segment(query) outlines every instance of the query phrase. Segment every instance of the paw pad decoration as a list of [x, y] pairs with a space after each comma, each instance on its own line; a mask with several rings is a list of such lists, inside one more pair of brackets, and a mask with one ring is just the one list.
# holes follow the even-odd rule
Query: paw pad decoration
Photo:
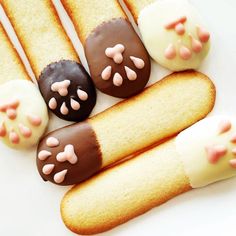
[[[123, 55], [123, 54], [125, 50], [125, 46], [121, 44], [118, 44], [113, 47], [110, 47], [105, 50], [105, 55], [109, 58], [113, 59], [114, 63], [118, 64], [122, 64], [123, 60], [124, 60]], [[124, 69], [127, 77], [129, 81], [134, 81], [136, 80], [138, 76], [136, 72], [127, 66], [124, 66]], [[144, 68], [145, 67], [145, 63], [142, 59], [132, 56], [129, 58], [133, 63], [136, 68], [140, 70]], [[106, 81], [110, 79], [112, 76], [112, 66], [108, 66], [102, 71], [101, 76], [101, 78]], [[118, 87], [122, 85], [124, 80], [120, 73], [116, 72], [114, 72], [113, 80], [113, 84]]]
[[15, 149], [25, 149], [30, 148], [36, 145], [43, 134], [47, 126], [48, 122], [48, 111], [45, 103], [38, 89], [31, 81], [25, 80], [12, 80], [5, 83], [0, 86], [0, 92], [1, 96], [0, 103], [0, 139], [7, 145]]
[[9, 141], [13, 144], [19, 144], [20, 140], [20, 136], [22, 136], [27, 139], [31, 137], [32, 135], [32, 128], [29, 126], [40, 126], [42, 122], [41, 118], [37, 116], [30, 114], [26, 115], [26, 117], [27, 123], [23, 124], [24, 123], [20, 123], [17, 125], [17, 129], [12, 128], [14, 127], [9, 127], [9, 130], [6, 126], [6, 123], [7, 119], [11, 120], [15, 122], [19, 122], [17, 119], [18, 113], [17, 115], [18, 111], [17, 110], [20, 105], [20, 100], [16, 98], [15, 98], [0, 104], [0, 113], [5, 113], [5, 121], [0, 122], [0, 137], [6, 137], [8, 134]]
[[[193, 52], [195, 53], [199, 53], [201, 52], [203, 48], [203, 44], [208, 42], [210, 38], [210, 34], [204, 28], [197, 26], [196, 29], [197, 39], [192, 36], [194, 35], [189, 34], [190, 43], [191, 47], [190, 48], [186, 46], [182, 43], [181, 38], [178, 42], [176, 46], [172, 43], [169, 44], [165, 51], [165, 57], [170, 60], [174, 59], [178, 54], [182, 60], [189, 60], [192, 56]], [[185, 25], [184, 25], [187, 21], [187, 17], [183, 16], [165, 25], [165, 29], [168, 30], [175, 30], [176, 34], [180, 36], [184, 35], [186, 32]]]
[[[220, 144], [214, 145], [215, 144], [207, 146], [205, 148], [208, 160], [211, 164], [216, 164], [220, 159], [225, 157], [225, 155], [229, 152], [228, 147], [225, 145], [218, 145]], [[232, 127], [232, 123], [228, 120], [222, 120], [219, 124], [218, 130], [218, 134], [221, 135], [223, 135], [230, 131]], [[235, 157], [235, 159], [231, 159], [229, 162], [229, 165], [234, 168], [236, 168], [236, 147], [235, 147], [230, 150], [230, 151]], [[231, 143], [236, 144], [236, 134], [230, 138], [229, 143]]]
[[45, 68], [40, 76], [39, 81], [39, 87], [42, 94], [46, 103], [52, 112], [62, 119], [70, 121], [81, 121], [87, 118], [90, 114], [96, 102], [96, 91], [94, 86], [88, 74], [82, 66], [78, 63], [73, 61], [63, 60], [49, 65]]
[[[65, 81], [53, 83], [51, 86], [51, 90], [54, 92], [58, 92], [60, 95], [60, 96], [64, 97], [68, 95], [68, 88], [70, 85], [70, 81], [68, 80], [63, 80]], [[88, 94], [84, 91], [82, 89], [78, 88], [77, 90], [77, 94], [78, 98], [82, 101], [86, 101], [88, 98]], [[73, 110], [78, 111], [80, 108], [81, 107], [79, 102], [74, 99], [76, 98], [71, 97], [70, 100], [70, 105]], [[49, 101], [48, 105], [50, 109], [54, 110], [57, 109], [58, 105], [57, 101], [55, 97], [52, 97]], [[63, 102], [60, 108], [60, 111], [62, 115], [68, 115], [69, 112], [68, 105], [66, 105], [66, 102]]]
[[[56, 161], [59, 163], [67, 162], [72, 165], [76, 164], [78, 162], [78, 158], [75, 152], [74, 147], [73, 145], [69, 144], [65, 146], [64, 151], [60, 152], [56, 155]], [[56, 171], [53, 175], [53, 179], [55, 183], [59, 184], [63, 182], [64, 181], [68, 171], [68, 169], [64, 169], [57, 172]], [[46, 141], [46, 144], [48, 148], [56, 148], [60, 145], [60, 141], [56, 138], [54, 137], [48, 137]], [[45, 175], [50, 175], [55, 169], [55, 163], [48, 163], [42, 166], [42, 173]], [[46, 150], [41, 150], [38, 154], [38, 159], [41, 161], [46, 161], [50, 156], [51, 158], [52, 153]]]

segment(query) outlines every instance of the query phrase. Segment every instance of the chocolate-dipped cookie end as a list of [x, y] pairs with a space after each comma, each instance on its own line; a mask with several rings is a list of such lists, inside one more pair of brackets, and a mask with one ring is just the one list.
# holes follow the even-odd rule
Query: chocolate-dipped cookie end
[[138, 35], [137, 34], [130, 23], [125, 18], [117, 18], [104, 23], [97, 27], [88, 37], [85, 44], [85, 52], [88, 62], [92, 79], [93, 79], [95, 86], [104, 93], [115, 97], [124, 98], [128, 98], [141, 92], [148, 82], [150, 75], [150, 59], [148, 54]]
[[102, 163], [100, 148], [93, 130], [89, 123], [85, 122], [82, 122], [75, 125], [66, 127], [53, 132], [44, 137], [41, 141], [38, 147], [37, 158], [37, 166], [39, 173], [43, 179], [43, 180], [52, 182], [53, 183], [64, 186], [76, 184], [81, 182], [85, 180], [93, 175], [101, 169]]
[[40, 76], [39, 81], [39, 86], [40, 90], [49, 109], [56, 115], [60, 118], [65, 120], [72, 121], [81, 121], [87, 118], [90, 114], [94, 107], [96, 103], [96, 91], [92, 81], [90, 77], [82, 65], [74, 61], [64, 60], [48, 65], [43, 71]]

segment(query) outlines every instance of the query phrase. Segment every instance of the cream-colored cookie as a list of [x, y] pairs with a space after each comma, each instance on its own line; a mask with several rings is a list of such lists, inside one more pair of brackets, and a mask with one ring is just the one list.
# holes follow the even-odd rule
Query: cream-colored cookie
[[0, 85], [0, 137], [5, 144], [9, 146], [17, 149], [28, 148], [36, 145], [43, 134], [47, 126], [48, 122], [48, 117], [47, 108], [41, 95], [38, 89], [32, 82], [25, 80], [13, 80]]
[[[180, 71], [190, 69], [197, 69], [207, 55], [210, 47], [210, 33], [205, 29], [205, 24], [194, 7], [190, 4], [188, 0], [178, 0], [180, 1], [173, 0], [151, 1], [148, 5], [146, 0], [137, 1], [133, 0], [126, 0], [130, 9], [134, 11], [142, 37], [144, 43], [149, 53], [153, 59], [161, 65], [173, 71]], [[137, 11], [136, 6], [139, 10], [138, 18], [136, 14]], [[142, 5], [143, 2], [143, 8], [141, 11]]]
[[226, 116], [218, 116], [203, 120], [181, 133], [175, 138], [136, 157], [108, 170], [73, 188], [66, 194], [61, 203], [61, 212], [63, 220], [67, 227], [74, 232], [80, 234], [97, 234], [111, 229], [133, 218], [138, 216], [178, 195], [191, 189], [204, 186], [236, 175], [236, 119]]

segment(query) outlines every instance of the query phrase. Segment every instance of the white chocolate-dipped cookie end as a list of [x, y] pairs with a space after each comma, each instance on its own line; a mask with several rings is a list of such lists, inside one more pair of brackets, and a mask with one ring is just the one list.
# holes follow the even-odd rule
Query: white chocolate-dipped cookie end
[[154, 60], [161, 65], [173, 71], [181, 71], [189, 69], [197, 69], [209, 52], [210, 46], [210, 34], [202, 23], [201, 18], [194, 7], [186, 0], [161, 0], [153, 3], [144, 8], [141, 12], [138, 19], [138, 23], [144, 43], [149, 53]]
[[176, 147], [191, 185], [194, 188], [204, 187], [215, 182], [236, 176], [236, 118], [225, 116], [215, 116], [213, 117], [207, 118], [197, 123], [179, 134], [176, 139]]
[[38, 89], [32, 82], [24, 80], [12, 80], [0, 86], [0, 139], [8, 146], [12, 148], [19, 149], [26, 149], [36, 145], [41, 137], [44, 133], [48, 123], [48, 115], [47, 108], [41, 95]]

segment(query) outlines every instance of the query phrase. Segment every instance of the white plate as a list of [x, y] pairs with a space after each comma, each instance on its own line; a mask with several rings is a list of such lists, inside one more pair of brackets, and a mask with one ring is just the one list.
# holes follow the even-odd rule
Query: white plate
[[[73, 234], [65, 228], [61, 220], [59, 207], [61, 198], [69, 188], [56, 186], [49, 183], [44, 183], [38, 175], [35, 163], [35, 151], [17, 152], [0, 145], [0, 235], [5, 236], [49, 236], [53, 235], [60, 236], [68, 236]], [[182, 195], [151, 211], [105, 234], [110, 236], [117, 235], [121, 236], [128, 235], [158, 235], [162, 236], [177, 235], [187, 236], [212, 235], [236, 235], [235, 219], [236, 211], [236, 179], [231, 179], [202, 189], [194, 190]], [[235, 115], [236, 111], [236, 78], [235, 74], [236, 64], [236, 1], [232, 0], [192, 0], [191, 2], [196, 6], [205, 18], [211, 33], [212, 48], [209, 56], [200, 69], [200, 71], [210, 76], [217, 86], [217, 102], [213, 114], [230, 114]], [[118, 101], [118, 100], [99, 93], [98, 100], [94, 113], [101, 111]], [[153, 82], [158, 80], [168, 73], [167, 71], [154, 64], [151, 81]], [[65, 23], [80, 55], [83, 53], [79, 44], [76, 36], [70, 24], [67, 20], [63, 20]], [[66, 124], [53, 116], [50, 126], [50, 131]], [[2, 13], [0, 13], [0, 18], [4, 18], [3, 23], [7, 23]], [[7, 29], [11, 32], [11, 28], [7, 25]], [[5, 57], [2, 54], [0, 61]], [[83, 61], [85, 63], [84, 57], [82, 54]], [[18, 44], [16, 45], [19, 50]]]

